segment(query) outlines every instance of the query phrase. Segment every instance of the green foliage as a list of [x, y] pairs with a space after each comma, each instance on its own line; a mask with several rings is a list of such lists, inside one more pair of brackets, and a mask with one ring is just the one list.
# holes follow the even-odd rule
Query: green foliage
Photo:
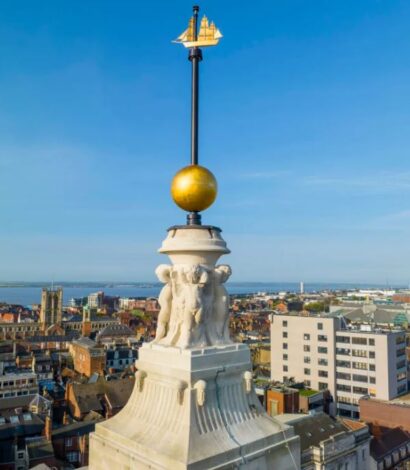
[[307, 310], [311, 312], [319, 313], [325, 311], [325, 303], [323, 302], [313, 302], [308, 304], [307, 304], [303, 307]]
[[145, 312], [142, 310], [138, 309], [134, 309], [131, 312], [130, 311], [131, 315], [136, 317], [143, 318], [145, 317]]

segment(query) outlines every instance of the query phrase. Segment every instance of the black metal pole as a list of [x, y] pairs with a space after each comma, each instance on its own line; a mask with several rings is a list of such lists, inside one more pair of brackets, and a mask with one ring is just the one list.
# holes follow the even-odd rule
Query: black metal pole
[[[191, 165], [198, 165], [198, 122], [199, 118], [198, 114], [199, 100], [199, 63], [202, 59], [202, 51], [197, 47], [190, 49], [189, 57], [188, 57], [192, 64], [191, 102]], [[198, 17], [199, 7], [194, 5], [193, 10], [193, 16], [194, 22], [193, 26], [194, 32], [194, 41], [197, 41], [198, 29]]]
[[[199, 63], [202, 59], [202, 51], [197, 47], [190, 49], [188, 58], [192, 65], [191, 97], [191, 165], [198, 165], [198, 124], [199, 118], [198, 114], [199, 102]], [[191, 212], [187, 217], [187, 221], [188, 225], [201, 225], [201, 215], [197, 212]], [[198, 18], [199, 6], [193, 6], [193, 17], [194, 21], [193, 25], [194, 35], [194, 41], [197, 41], [198, 29]]]

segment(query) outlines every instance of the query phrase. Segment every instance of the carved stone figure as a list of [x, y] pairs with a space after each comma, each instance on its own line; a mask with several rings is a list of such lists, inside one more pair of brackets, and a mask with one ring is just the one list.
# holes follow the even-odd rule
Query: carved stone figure
[[183, 317], [183, 313], [185, 302], [184, 285], [185, 281], [184, 270], [184, 266], [180, 265], [174, 265], [170, 273], [171, 281], [170, 281], [172, 301], [171, 306], [171, 312], [168, 321], [166, 336], [162, 338], [158, 343], [169, 346], [176, 346], [181, 333], [181, 325]]
[[202, 347], [207, 346], [207, 338], [205, 332], [204, 325], [210, 316], [212, 307], [213, 295], [210, 271], [206, 268], [200, 265], [194, 265], [184, 270], [184, 280], [182, 293], [183, 297], [182, 301], [183, 305], [183, 317], [181, 323], [181, 332], [177, 347], [186, 348], [196, 346]]
[[171, 278], [172, 266], [163, 264], [162, 264], [157, 267], [155, 272], [159, 280], [165, 284], [160, 293], [158, 301], [160, 305], [160, 311], [158, 317], [158, 322], [157, 326], [156, 335], [154, 342], [158, 342], [167, 335], [171, 315], [172, 307], [172, 293]]
[[229, 296], [224, 284], [231, 274], [231, 268], [225, 264], [212, 269], [199, 264], [189, 265], [181, 264], [172, 266], [166, 265], [160, 265], [156, 271], [158, 278], [165, 284], [159, 296], [160, 310], [156, 335], [154, 342], [164, 345], [180, 347], [184, 349], [192, 347], [201, 347], [231, 343], [229, 335]]
[[232, 273], [230, 266], [226, 265], [219, 265], [214, 270], [214, 298], [212, 322], [209, 323], [210, 331], [214, 331], [209, 339], [212, 344], [221, 344], [232, 343], [229, 333], [229, 295], [224, 285], [223, 285], [228, 279]]

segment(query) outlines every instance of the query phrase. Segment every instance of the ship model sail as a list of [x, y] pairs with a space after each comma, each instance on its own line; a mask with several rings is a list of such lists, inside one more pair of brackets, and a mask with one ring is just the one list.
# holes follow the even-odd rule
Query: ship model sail
[[195, 42], [194, 18], [189, 19], [189, 24], [187, 29], [175, 40], [172, 42], [183, 44], [186, 48], [201, 47], [206, 47], [213, 46], [217, 45], [219, 41], [222, 36], [221, 32], [215, 26], [214, 22], [209, 23], [209, 22], [206, 16], [204, 16], [201, 21], [197, 39]]

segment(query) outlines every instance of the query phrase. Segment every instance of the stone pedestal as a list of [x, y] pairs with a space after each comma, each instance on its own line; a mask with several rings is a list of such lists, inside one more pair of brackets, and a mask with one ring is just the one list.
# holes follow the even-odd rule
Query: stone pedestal
[[291, 427], [281, 425], [267, 416], [253, 390], [250, 353], [246, 345], [232, 343], [227, 335], [227, 294], [223, 284], [231, 272], [225, 267], [214, 266], [219, 256], [229, 252], [219, 230], [212, 227], [191, 228], [178, 227], [171, 229], [160, 251], [169, 255], [174, 264], [160, 270], [165, 286], [160, 296], [161, 309], [156, 341], [143, 346], [139, 352], [135, 387], [128, 403], [120, 413], [105, 422], [97, 424], [95, 432], [90, 437], [90, 451], [89, 468], [95, 470], [165, 469], [169, 470], [242, 468], [252, 470], [294, 470], [300, 468], [299, 438], [295, 436]]

